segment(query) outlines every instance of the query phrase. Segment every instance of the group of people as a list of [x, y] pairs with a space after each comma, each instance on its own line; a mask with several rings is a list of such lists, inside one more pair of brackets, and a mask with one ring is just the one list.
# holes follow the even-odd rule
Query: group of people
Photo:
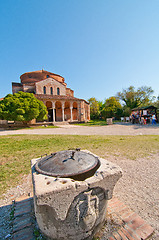
[[147, 116], [143, 117], [145, 116], [139, 116], [138, 114], [134, 115], [136, 114], [132, 114], [130, 117], [130, 120], [133, 124], [138, 123], [142, 125], [149, 123], [156, 124], [156, 119], [157, 121], [156, 116], [155, 114], [154, 114], [148, 117]]

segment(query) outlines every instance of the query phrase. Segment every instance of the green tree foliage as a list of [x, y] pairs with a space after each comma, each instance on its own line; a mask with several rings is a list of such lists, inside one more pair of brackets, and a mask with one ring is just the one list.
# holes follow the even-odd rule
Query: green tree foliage
[[132, 109], [141, 106], [145, 106], [151, 104], [154, 98], [155, 97], [151, 96], [153, 93], [154, 92], [151, 87], [143, 86], [135, 90], [134, 86], [130, 86], [129, 88], [125, 89], [122, 90], [124, 91], [117, 93], [117, 98], [118, 96], [120, 100], [124, 101], [124, 102], [128, 108]]
[[154, 104], [154, 106], [158, 108], [159, 110], [159, 97], [158, 95], [157, 100]]
[[99, 106], [99, 110], [100, 112], [103, 108], [103, 102], [102, 101], [98, 101]]
[[45, 105], [40, 101], [36, 98], [34, 96], [32, 93], [20, 92], [19, 92], [12, 95], [13, 94], [8, 94], [0, 103], [0, 119], [2, 119], [14, 121], [18, 121], [27, 122], [33, 119], [41, 120], [47, 119], [47, 109]]
[[99, 108], [100, 107], [99, 102], [95, 99], [97, 98], [93, 97], [89, 99], [88, 100], [89, 104], [90, 102], [90, 118], [93, 119], [98, 119], [100, 113]]
[[122, 107], [119, 101], [116, 97], [111, 97], [107, 99], [106, 99], [103, 105], [102, 114], [102, 115], [105, 119], [107, 118], [114, 117], [119, 118], [122, 114]]
[[125, 104], [122, 108], [123, 114], [122, 113], [121, 117], [126, 117], [130, 116], [131, 112], [131, 110], [129, 106], [128, 108]]

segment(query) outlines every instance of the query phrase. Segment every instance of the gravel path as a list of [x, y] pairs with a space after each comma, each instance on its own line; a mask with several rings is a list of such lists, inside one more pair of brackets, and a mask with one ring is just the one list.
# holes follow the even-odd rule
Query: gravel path
[[142, 126], [138, 124], [139, 125], [135, 125], [128, 123], [122, 123], [120, 124], [116, 124], [104, 126], [100, 126], [92, 127], [88, 126], [70, 125], [62, 125], [61, 124], [59, 128], [47, 128], [37, 129], [30, 129], [10, 130], [0, 130], [0, 135], [5, 135], [24, 134], [41, 134], [39, 135], [48, 134], [54, 134], [75, 135], [159, 135], [159, 124], [154, 125], [150, 125], [152, 124]]
[[117, 183], [114, 190], [114, 195], [122, 201], [138, 214], [141, 217], [149, 223], [155, 230], [155, 234], [151, 239], [155, 240], [159, 240], [159, 153], [147, 158], [143, 159], [131, 160], [120, 160], [116, 158], [109, 159], [110, 161], [116, 163], [121, 167], [123, 171], [123, 175], [121, 179]]

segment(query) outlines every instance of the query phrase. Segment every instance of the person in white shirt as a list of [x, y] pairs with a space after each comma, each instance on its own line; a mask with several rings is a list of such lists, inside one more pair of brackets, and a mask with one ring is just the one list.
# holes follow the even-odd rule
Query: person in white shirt
[[156, 117], [154, 113], [152, 116], [152, 124], [156, 124]]

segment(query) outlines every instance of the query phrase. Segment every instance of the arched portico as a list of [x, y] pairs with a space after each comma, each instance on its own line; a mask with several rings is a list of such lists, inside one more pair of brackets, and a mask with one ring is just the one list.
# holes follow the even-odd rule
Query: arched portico
[[64, 100], [65, 99], [60, 100], [50, 99], [51, 100], [47, 100], [43, 101], [46, 106], [48, 110], [48, 121], [51, 122], [62, 122], [69, 121], [67, 122], [82, 121], [88, 121], [89, 119], [89, 107], [85, 103], [80, 101]]

